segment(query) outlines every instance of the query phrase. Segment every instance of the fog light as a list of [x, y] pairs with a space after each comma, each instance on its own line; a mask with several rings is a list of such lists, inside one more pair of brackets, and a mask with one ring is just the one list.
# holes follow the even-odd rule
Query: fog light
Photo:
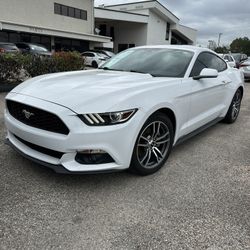
[[102, 164], [114, 162], [113, 158], [106, 152], [102, 150], [96, 149], [94, 150], [84, 150], [82, 151], [77, 153], [75, 159], [78, 163], [83, 164]]

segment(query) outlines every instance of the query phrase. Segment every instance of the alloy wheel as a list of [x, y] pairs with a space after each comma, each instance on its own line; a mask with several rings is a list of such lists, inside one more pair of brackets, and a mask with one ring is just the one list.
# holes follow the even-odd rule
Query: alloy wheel
[[147, 168], [145, 169], [150, 169], [155, 167], [162, 163], [167, 153], [170, 146], [170, 133], [169, 129], [167, 125], [161, 121], [155, 121], [148, 124], [148, 125], [142, 132], [140, 135], [136, 146], [136, 150], [137, 158], [142, 167]]
[[232, 119], [234, 120], [236, 119], [239, 113], [241, 104], [241, 94], [240, 90], [238, 90], [235, 95], [233, 99], [232, 106], [232, 113], [231, 111]]

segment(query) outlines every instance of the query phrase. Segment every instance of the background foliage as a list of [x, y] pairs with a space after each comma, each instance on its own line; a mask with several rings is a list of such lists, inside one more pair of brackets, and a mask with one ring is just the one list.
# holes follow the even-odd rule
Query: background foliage
[[220, 53], [225, 54], [230, 52], [233, 53], [239, 53], [248, 54], [246, 55], [250, 56], [250, 39], [248, 37], [244, 37], [242, 38], [238, 38], [232, 41], [232, 42], [229, 47], [224, 46], [220, 47], [218, 47], [214, 50], [218, 53]]
[[20, 53], [14, 54], [7, 53], [5, 54], [0, 54], [0, 82], [8, 83], [9, 82], [21, 82], [25, 80], [30, 77], [34, 77], [39, 75], [58, 72], [71, 71], [80, 70], [84, 69], [84, 60], [80, 53], [76, 52], [59, 52], [54, 54], [50, 57], [45, 57], [30, 55], [18, 54]]

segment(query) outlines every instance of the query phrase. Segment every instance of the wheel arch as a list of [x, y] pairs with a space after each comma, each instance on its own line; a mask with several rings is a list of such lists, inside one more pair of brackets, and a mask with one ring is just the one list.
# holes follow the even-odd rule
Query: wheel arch
[[174, 132], [174, 136], [176, 134], [177, 124], [176, 116], [173, 110], [169, 108], [165, 107], [161, 108], [160, 108], [155, 111], [150, 115], [152, 115], [156, 113], [161, 113], [165, 115], [169, 118], [173, 125]]
[[241, 85], [238, 89], [241, 91], [242, 95], [243, 98], [244, 90], [243, 85], [242, 87]]

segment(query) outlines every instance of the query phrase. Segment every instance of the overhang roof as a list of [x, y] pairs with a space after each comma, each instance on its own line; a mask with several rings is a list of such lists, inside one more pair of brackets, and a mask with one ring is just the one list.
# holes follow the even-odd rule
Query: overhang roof
[[10, 22], [5, 21], [1, 21], [1, 25], [2, 29], [19, 31], [22, 32], [34, 33], [44, 35], [48, 35], [52, 36], [69, 38], [74, 39], [84, 40], [94, 42], [103, 42], [101, 43], [109, 42], [111, 41], [111, 37], [102, 36], [93, 34], [81, 33], [74, 32], [63, 30], [59, 30], [48, 28], [40, 27], [36, 26]]
[[119, 21], [124, 21], [138, 23], [148, 23], [148, 15], [141, 14], [128, 12], [117, 10], [105, 8], [101, 8], [95, 7], [94, 10], [94, 15], [96, 19], [114, 20]]
[[122, 8], [119, 8], [125, 11], [132, 11], [132, 10], [136, 11], [140, 10], [139, 6], [142, 9], [152, 9], [164, 19], [168, 20], [168, 22], [173, 23], [177, 23], [179, 22], [179, 18], [175, 15], [168, 9], [162, 4], [159, 1], [155, 0], [150, 0], [148, 1], [144, 1], [127, 3], [111, 5], [105, 5], [106, 8], [116, 9], [116, 10], [120, 7]]

